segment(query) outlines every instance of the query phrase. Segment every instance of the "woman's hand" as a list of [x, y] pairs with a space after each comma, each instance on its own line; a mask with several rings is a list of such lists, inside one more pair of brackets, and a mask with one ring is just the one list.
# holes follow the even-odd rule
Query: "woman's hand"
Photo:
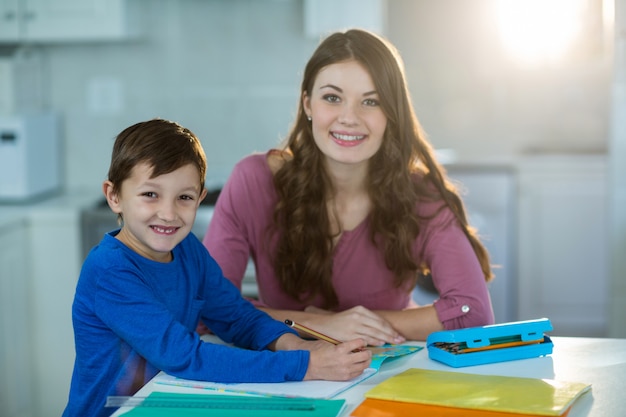
[[389, 322], [379, 315], [361, 306], [357, 306], [350, 309], [336, 313], [310, 306], [305, 309], [305, 312], [311, 313], [301, 324], [316, 330], [338, 340], [363, 339], [367, 345], [378, 346], [388, 343], [396, 344], [404, 342], [405, 338], [394, 329]]
[[371, 361], [371, 351], [363, 349], [366, 345], [364, 339], [356, 339], [336, 345], [325, 342], [315, 341], [306, 343], [310, 344], [310, 360], [304, 380], [348, 380], [359, 376], [369, 365]]

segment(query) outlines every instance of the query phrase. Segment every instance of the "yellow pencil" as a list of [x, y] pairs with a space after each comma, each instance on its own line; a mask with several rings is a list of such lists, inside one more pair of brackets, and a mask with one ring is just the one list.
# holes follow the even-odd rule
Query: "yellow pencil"
[[466, 348], [460, 349], [458, 353], [468, 353], [502, 348], [520, 346], [531, 344], [537, 344], [543, 342], [544, 338], [540, 338], [542, 339], [527, 341], [517, 341], [502, 343], [498, 343], [491, 345], [481, 347], [471, 348]]
[[286, 319], [285, 324], [295, 329], [318, 339], [323, 340], [336, 345], [340, 344], [342, 342], [321, 333], [288, 319]]

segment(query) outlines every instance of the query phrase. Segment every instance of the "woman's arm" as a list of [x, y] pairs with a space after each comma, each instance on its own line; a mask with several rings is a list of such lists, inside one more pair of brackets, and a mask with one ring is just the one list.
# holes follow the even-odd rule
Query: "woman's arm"
[[395, 329], [390, 322], [380, 315], [361, 306], [357, 306], [341, 312], [332, 312], [309, 306], [305, 311], [283, 310], [264, 307], [258, 307], [277, 320], [284, 322], [285, 319], [289, 319], [339, 340], [344, 341], [359, 338], [364, 340], [368, 345], [379, 346], [385, 343], [391, 343], [395, 344], [404, 342], [405, 338]]
[[331, 312], [313, 307], [303, 311], [292, 311], [261, 308], [277, 320], [283, 321], [287, 318], [328, 335], [339, 340], [347, 340], [359, 337], [365, 340], [368, 345], [379, 346], [385, 343], [397, 344], [409, 340], [424, 341], [431, 332], [445, 330], [433, 305], [429, 305], [401, 310], [380, 310], [372, 311], [360, 306], [337, 313]]
[[418, 246], [422, 248], [425, 262], [429, 267], [433, 283], [440, 297], [431, 305], [422, 307], [414, 311], [408, 310], [380, 313], [396, 326], [412, 338], [419, 336], [423, 340], [430, 332], [443, 329], [457, 329], [494, 324], [494, 316], [487, 284], [477, 256], [470, 243], [451, 211], [446, 209], [441, 211], [422, 231]]
[[393, 324], [394, 328], [408, 340], [416, 340], [425, 341], [429, 334], [436, 331], [445, 330], [433, 305], [428, 305], [396, 311], [391, 310], [379, 311], [375, 311], [384, 319]]

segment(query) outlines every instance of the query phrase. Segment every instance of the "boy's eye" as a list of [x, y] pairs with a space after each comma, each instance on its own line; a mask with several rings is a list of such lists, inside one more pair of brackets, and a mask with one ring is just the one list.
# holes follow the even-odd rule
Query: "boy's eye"
[[194, 199], [194, 197], [189, 195], [184, 195], [180, 196], [181, 201], [182, 200], [193, 201]]
[[141, 194], [146, 197], [154, 198], [156, 197], [156, 193], [154, 192], [145, 192]]

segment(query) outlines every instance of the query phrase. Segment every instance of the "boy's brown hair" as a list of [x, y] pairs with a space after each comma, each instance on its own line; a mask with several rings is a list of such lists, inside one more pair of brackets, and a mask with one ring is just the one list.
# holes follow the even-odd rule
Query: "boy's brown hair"
[[204, 188], [206, 172], [206, 156], [199, 140], [194, 133], [175, 122], [156, 118], [151, 120], [138, 123], [123, 130], [117, 137], [113, 148], [108, 177], [112, 184], [114, 192], [119, 193], [123, 181], [130, 177], [132, 169], [140, 163], [147, 163], [153, 167], [151, 178], [172, 172], [188, 164], [192, 164], [198, 169], [201, 189]]

